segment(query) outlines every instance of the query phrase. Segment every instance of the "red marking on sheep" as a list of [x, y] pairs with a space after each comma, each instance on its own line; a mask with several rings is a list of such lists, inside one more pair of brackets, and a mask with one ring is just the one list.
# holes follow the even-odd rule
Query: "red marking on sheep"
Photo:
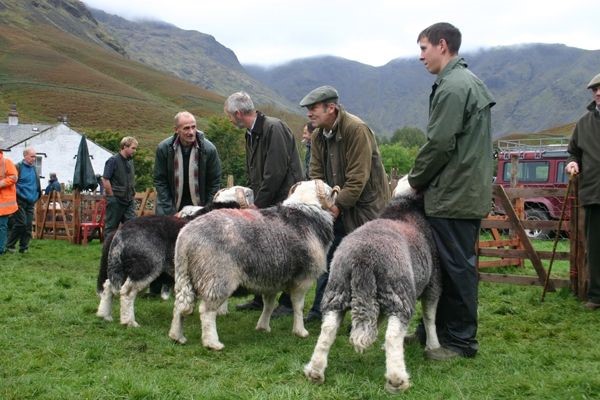
[[259, 219], [261, 216], [260, 212], [256, 209], [220, 209], [212, 212], [218, 213], [222, 213], [232, 218], [239, 219], [243, 219], [249, 221], [253, 221]]

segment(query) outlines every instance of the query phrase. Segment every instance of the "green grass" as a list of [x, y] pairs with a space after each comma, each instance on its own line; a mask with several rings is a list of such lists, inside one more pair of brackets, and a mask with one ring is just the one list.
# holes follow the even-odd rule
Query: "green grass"
[[[167, 336], [171, 318], [172, 302], [138, 298], [135, 317], [142, 326], [136, 330], [103, 321], [94, 316], [98, 302], [94, 289], [101, 245], [94, 241], [86, 248], [59, 241], [42, 240], [33, 242], [29, 253], [0, 255], [0, 399], [384, 399], [396, 397], [384, 392], [385, 359], [379, 342], [362, 355], [356, 354], [348, 343], [345, 322], [331, 352], [325, 382], [322, 386], [313, 385], [304, 378], [301, 368], [311, 356], [319, 330], [318, 325], [308, 325], [311, 337], [302, 339], [291, 336], [291, 317], [273, 320], [271, 334], [253, 330], [259, 313], [233, 311], [217, 320], [220, 337], [226, 348], [220, 352], [208, 351], [201, 346], [197, 312], [185, 320], [186, 345], [175, 345]], [[413, 386], [401, 397], [407, 399], [594, 399], [600, 392], [600, 331], [598, 327], [599, 312], [586, 311], [567, 290], [547, 294], [545, 302], [540, 304], [541, 288], [482, 283], [480, 287], [480, 352], [476, 358], [444, 362], [425, 361], [419, 346], [407, 346], [406, 360]], [[118, 302], [112, 314], [118, 321]]]

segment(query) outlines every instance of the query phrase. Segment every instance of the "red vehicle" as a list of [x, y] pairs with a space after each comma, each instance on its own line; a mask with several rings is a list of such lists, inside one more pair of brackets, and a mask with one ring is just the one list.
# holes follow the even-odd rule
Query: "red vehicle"
[[[517, 185], [524, 187], [557, 188], [566, 188], [568, 183], [568, 176], [565, 172], [566, 161], [568, 157], [567, 148], [569, 138], [542, 138], [538, 139], [504, 140], [498, 141], [497, 160], [498, 164], [495, 182], [505, 187], [510, 187], [511, 177], [511, 159], [513, 155], [518, 155], [518, 168]], [[525, 210], [526, 218], [530, 220], [559, 220], [564, 198], [554, 197], [536, 197], [525, 199]], [[528, 235], [533, 238], [543, 238], [548, 237], [549, 232], [541, 230], [527, 230]], [[499, 214], [504, 214], [503, 210], [496, 205], [494, 211]], [[564, 219], [569, 219], [567, 214]]]

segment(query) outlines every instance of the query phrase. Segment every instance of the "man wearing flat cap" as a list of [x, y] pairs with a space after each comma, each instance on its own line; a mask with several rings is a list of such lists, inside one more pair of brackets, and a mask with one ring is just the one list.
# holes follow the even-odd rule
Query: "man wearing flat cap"
[[587, 107], [588, 112], [578, 120], [569, 143], [568, 150], [570, 155], [565, 171], [570, 174], [579, 174], [579, 200], [585, 211], [585, 234], [587, 250], [587, 262], [589, 270], [588, 300], [585, 307], [591, 310], [600, 309], [600, 180], [598, 176], [600, 172], [600, 73], [591, 79], [587, 86], [592, 92], [593, 100]]
[[[311, 143], [310, 179], [322, 179], [332, 187], [338, 185], [341, 189], [335, 204], [329, 209], [335, 219], [334, 229], [335, 237], [328, 255], [328, 265], [335, 250], [343, 237], [361, 225], [377, 217], [390, 198], [388, 182], [374, 133], [361, 119], [347, 112], [338, 102], [339, 96], [337, 90], [331, 86], [320, 86], [309, 93], [300, 101], [300, 106], [307, 108], [307, 115], [316, 129], [312, 132]], [[306, 318], [307, 322], [321, 318], [320, 305], [329, 274], [325, 273], [317, 282], [317, 288], [313, 305]]]

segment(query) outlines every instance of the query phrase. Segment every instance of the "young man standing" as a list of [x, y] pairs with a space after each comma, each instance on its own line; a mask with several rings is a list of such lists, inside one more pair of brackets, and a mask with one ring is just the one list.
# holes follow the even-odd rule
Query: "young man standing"
[[120, 143], [120, 151], [106, 161], [102, 179], [105, 194], [107, 201], [107, 205], [105, 219], [105, 236], [107, 237], [118, 228], [119, 224], [136, 217], [134, 197], [135, 199], [135, 175], [133, 162], [132, 158], [137, 150], [138, 143], [136, 139], [132, 137], [124, 137]]
[[[493, 156], [491, 130], [491, 107], [496, 103], [483, 82], [467, 69], [467, 64], [458, 54], [461, 43], [461, 32], [450, 23], [437, 23], [422, 31], [418, 36], [417, 41], [421, 50], [420, 59], [431, 74], [437, 75], [429, 100], [429, 120], [426, 133], [427, 141], [420, 149], [408, 178], [410, 185], [424, 194], [425, 212], [430, 223], [438, 250], [442, 274], [442, 294], [438, 305], [436, 322], [441, 348], [426, 351], [426, 357], [435, 360], [443, 360], [459, 357], [474, 357], [478, 350], [477, 331], [478, 275], [475, 264], [476, 259], [475, 246], [478, 237], [481, 220], [489, 212], [492, 196]], [[422, 329], [418, 329], [417, 334], [424, 337]]]

